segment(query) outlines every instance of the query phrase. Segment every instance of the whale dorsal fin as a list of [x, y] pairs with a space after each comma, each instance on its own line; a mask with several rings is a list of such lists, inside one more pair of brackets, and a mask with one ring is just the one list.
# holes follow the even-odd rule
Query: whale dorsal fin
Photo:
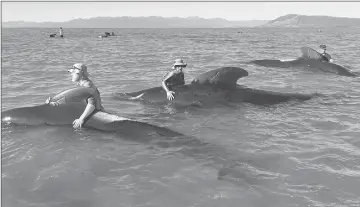
[[302, 58], [308, 59], [321, 60], [323, 59], [322, 55], [320, 53], [313, 49], [309, 47], [302, 47], [301, 50], [302, 54]]
[[191, 83], [192, 84], [193, 84], [214, 85], [223, 88], [232, 89], [236, 88], [236, 83], [239, 78], [248, 76], [248, 72], [245, 70], [241, 68], [235, 67], [223, 67], [214, 70], [208, 71], [196, 77]]

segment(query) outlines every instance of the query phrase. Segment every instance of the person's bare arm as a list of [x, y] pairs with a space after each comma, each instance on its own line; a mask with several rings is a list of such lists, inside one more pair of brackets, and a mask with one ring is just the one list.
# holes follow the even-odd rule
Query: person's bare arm
[[84, 120], [95, 110], [95, 106], [89, 103], [88, 103], [83, 113], [80, 117], [80, 119]]
[[170, 73], [167, 73], [164, 77], [162, 81], [162, 86], [165, 91], [168, 92], [170, 91], [166, 85], [166, 81], [171, 77], [173, 76], [173, 72], [168, 72]]
[[174, 74], [173, 72], [169, 72], [163, 79], [162, 84], [162, 86], [166, 92], [167, 98], [170, 100], [174, 99], [174, 92], [169, 90], [167, 86], [166, 87], [166, 82], [169, 78], [173, 76]]
[[84, 111], [80, 117], [79, 119], [74, 120], [73, 125], [74, 128], [81, 128], [83, 124], [85, 119], [95, 110], [95, 106], [89, 103], [88, 103]]
[[95, 100], [92, 96], [88, 98], [87, 101], [88, 102], [84, 111], [80, 117], [78, 119], [74, 120], [73, 125], [74, 128], [81, 128], [83, 124], [85, 119], [91, 114], [92, 114], [96, 107], [95, 106]]

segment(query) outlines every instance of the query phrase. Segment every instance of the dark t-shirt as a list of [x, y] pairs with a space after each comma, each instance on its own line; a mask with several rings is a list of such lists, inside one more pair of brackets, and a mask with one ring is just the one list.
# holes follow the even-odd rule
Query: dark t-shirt
[[171, 77], [166, 80], [165, 79], [165, 84], [169, 87], [174, 86], [183, 85], [185, 84], [184, 73], [182, 72], [177, 73], [173, 71], [172, 71], [165, 75], [165, 77], [166, 77], [171, 74]]
[[326, 53], [322, 53], [323, 60], [327, 61], [328, 63], [330, 61], [331, 57], [330, 55]]
[[89, 80], [82, 80], [78, 85], [83, 87], [87, 87], [95, 89], [96, 91], [92, 96], [88, 97], [86, 101], [90, 104], [95, 106], [95, 109], [100, 111], [104, 111], [104, 109], [101, 104], [101, 100], [100, 93], [95, 85]]

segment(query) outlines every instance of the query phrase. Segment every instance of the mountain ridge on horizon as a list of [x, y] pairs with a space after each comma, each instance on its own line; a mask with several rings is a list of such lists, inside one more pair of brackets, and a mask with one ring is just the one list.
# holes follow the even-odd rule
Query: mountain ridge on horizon
[[338, 17], [322, 15], [314, 16], [307, 15], [291, 14], [286, 14], [288, 15], [281, 16], [262, 25], [259, 27], [337, 27], [341, 26], [344, 27], [355, 26], [359, 26], [360, 24], [360, 18]]
[[70, 28], [228, 28], [251, 27], [315, 27], [338, 26], [355, 26], [360, 25], [360, 18], [337, 17], [329, 16], [314, 16], [294, 14], [288, 14], [279, 17], [273, 20], [228, 20], [221, 18], [212, 18], [208, 19], [196, 16], [182, 17], [164, 17], [158, 16], [136, 17], [129, 16], [113, 17], [109, 17], [103, 16], [87, 18], [79, 18], [61, 22], [40, 22], [18, 21], [14, 21], [2, 22], [3, 28], [55, 28], [59, 27]]
[[232, 27], [246, 27], [259, 26], [269, 21], [265, 20], [250, 20], [230, 21], [225, 19], [219, 18], [215, 18], [207, 19], [200, 17], [195, 16], [185, 17], [162, 17], [158, 16], [136, 17], [127, 16], [115, 17], [107, 17], [102, 16], [98, 17], [93, 17], [85, 19], [83, 18], [72, 19], [72, 20], [61, 22], [39, 22], [19, 21], [15, 21], [3, 22], [3, 27], [10, 27], [14, 28], [23, 27], [29, 27], [50, 28], [55, 27], [78, 28], [181, 28], [188, 27], [192, 28], [197, 27], [203, 28]]

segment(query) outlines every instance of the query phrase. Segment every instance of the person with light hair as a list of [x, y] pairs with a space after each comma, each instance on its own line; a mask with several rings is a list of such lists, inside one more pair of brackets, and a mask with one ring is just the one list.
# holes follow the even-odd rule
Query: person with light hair
[[[75, 82], [78, 87], [85, 87], [92, 88], [96, 90], [96, 93], [92, 96], [91, 96], [86, 99], [87, 105], [84, 111], [81, 116], [77, 119], [73, 121], [73, 124], [74, 128], [81, 128], [83, 124], [85, 119], [90, 116], [93, 112], [101, 111], [105, 111], [101, 104], [101, 100], [100, 93], [97, 88], [89, 78], [89, 74], [87, 71], [87, 66], [81, 63], [77, 63], [72, 66], [73, 67], [67, 71], [71, 73], [72, 81], [73, 82]], [[51, 98], [49, 97], [46, 101], [45, 103], [50, 105], [57, 106], [58, 104], [54, 102], [50, 102]]]
[[162, 81], [162, 86], [166, 92], [166, 93], [168, 100], [173, 100], [175, 92], [173, 90], [172, 92], [172, 87], [182, 85], [186, 84], [185, 83], [183, 68], [184, 68], [188, 65], [181, 59], [176, 59], [174, 64], [172, 68], [173, 70], [164, 75], [164, 77]]

